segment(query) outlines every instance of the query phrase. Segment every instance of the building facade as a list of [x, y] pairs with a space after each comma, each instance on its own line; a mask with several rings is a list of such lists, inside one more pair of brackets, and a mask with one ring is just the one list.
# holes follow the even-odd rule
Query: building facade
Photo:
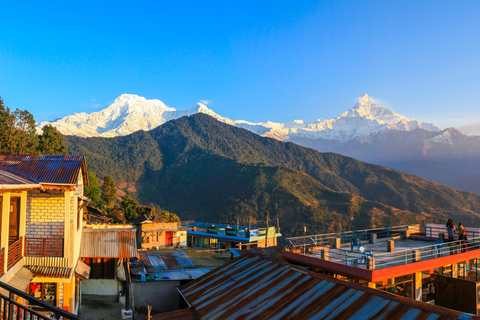
[[1, 217], [0, 258], [0, 281], [7, 283], [17, 283], [20, 289], [34, 296], [76, 314], [79, 306], [79, 282], [88, 276], [88, 270], [79, 259], [84, 207], [89, 200], [83, 196], [83, 186], [88, 183], [88, 179], [85, 159], [81, 156], [0, 155], [0, 203]]

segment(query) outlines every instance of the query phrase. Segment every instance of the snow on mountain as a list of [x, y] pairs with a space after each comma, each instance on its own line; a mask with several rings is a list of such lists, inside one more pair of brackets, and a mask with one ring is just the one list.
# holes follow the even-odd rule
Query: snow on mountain
[[436, 125], [409, 119], [377, 104], [373, 99], [366, 94], [359, 99], [355, 107], [331, 119], [320, 119], [309, 124], [301, 120], [295, 120], [283, 123], [266, 122], [254, 123], [242, 120], [233, 121], [218, 115], [201, 103], [196, 104], [187, 111], [179, 111], [167, 106], [160, 100], [150, 100], [131, 94], [123, 94], [115, 100], [113, 104], [101, 111], [89, 114], [85, 113], [77, 113], [52, 122], [41, 122], [36, 129], [40, 131], [45, 124], [50, 124], [58, 128], [62, 134], [89, 137], [110, 137], [127, 135], [139, 130], [150, 130], [170, 120], [198, 113], [206, 113], [222, 122], [249, 130], [257, 134], [274, 138], [285, 141], [295, 137], [332, 140], [345, 142], [361, 136], [391, 130], [410, 131], [418, 128], [430, 131], [442, 131]]
[[305, 123], [297, 120], [293, 122], [282, 124], [261, 124], [271, 129], [268, 136], [301, 137], [315, 139], [337, 140], [335, 141], [345, 142], [364, 135], [381, 132], [387, 130], [393, 130], [410, 131], [418, 128], [430, 131], [442, 131], [437, 125], [409, 119], [377, 104], [366, 94], [360, 98], [355, 107], [341, 114], [335, 118], [329, 119], [320, 119], [310, 124]]
[[174, 108], [168, 107], [161, 101], [156, 99], [148, 100], [142, 97], [131, 94], [123, 94], [115, 100], [113, 104], [103, 110], [89, 114], [85, 113], [76, 113], [52, 122], [42, 122], [37, 125], [37, 131], [40, 132], [42, 127], [48, 124], [55, 126], [62, 134], [86, 137], [111, 137], [127, 135], [140, 130], [148, 131], [155, 128], [170, 120], [198, 113], [205, 113], [223, 122], [230, 123], [229, 119], [222, 118], [204, 105], [200, 103], [198, 103], [188, 110], [182, 111], [178, 111]]

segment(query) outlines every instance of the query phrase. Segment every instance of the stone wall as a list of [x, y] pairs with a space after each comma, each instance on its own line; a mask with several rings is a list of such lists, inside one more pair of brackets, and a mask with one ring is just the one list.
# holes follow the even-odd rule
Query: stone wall
[[42, 192], [38, 190], [28, 192], [26, 214], [26, 237], [51, 238], [63, 238], [64, 232], [64, 222], [65, 218], [64, 214], [65, 210], [64, 195], [63, 191], [54, 191]]

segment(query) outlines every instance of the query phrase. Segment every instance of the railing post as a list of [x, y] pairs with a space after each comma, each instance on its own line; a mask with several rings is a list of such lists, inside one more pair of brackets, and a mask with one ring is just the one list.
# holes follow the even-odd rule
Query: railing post
[[345, 265], [348, 265], [348, 251], [345, 251]]
[[[12, 303], [13, 300], [14, 302], [14, 294], [13, 292], [9, 292], [8, 312], [9, 318], [7, 318], [13, 320], [14, 307], [15, 307]], [[5, 314], [5, 309], [4, 312]]]
[[43, 243], [42, 248], [42, 256], [45, 257], [46, 255], [46, 238], [44, 238], [42, 242]]

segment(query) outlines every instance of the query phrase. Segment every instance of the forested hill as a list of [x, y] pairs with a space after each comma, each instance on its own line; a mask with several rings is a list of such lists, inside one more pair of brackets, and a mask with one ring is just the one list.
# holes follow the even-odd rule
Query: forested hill
[[[224, 124], [205, 114], [197, 114], [192, 116], [176, 119], [148, 132], [141, 131], [124, 137], [108, 138], [81, 138], [69, 136], [64, 137], [70, 154], [86, 154], [89, 168], [99, 176], [111, 175], [118, 181], [125, 181], [136, 188], [128, 189], [140, 200], [156, 204], [179, 215], [182, 219], [191, 218], [215, 221], [248, 216], [261, 218], [268, 209], [273, 217], [279, 216], [284, 222], [305, 219], [317, 230], [324, 231], [342, 228], [362, 228], [386, 223], [388, 218], [393, 218], [388, 223], [398, 223], [424, 220], [437, 221], [452, 217], [465, 223], [480, 222], [480, 195], [463, 192], [407, 174], [383, 167], [369, 164], [336, 154], [320, 152], [293, 144], [262, 137], [243, 129]], [[401, 213], [387, 206], [409, 211], [415, 214]], [[289, 229], [294, 233], [294, 226]]]

